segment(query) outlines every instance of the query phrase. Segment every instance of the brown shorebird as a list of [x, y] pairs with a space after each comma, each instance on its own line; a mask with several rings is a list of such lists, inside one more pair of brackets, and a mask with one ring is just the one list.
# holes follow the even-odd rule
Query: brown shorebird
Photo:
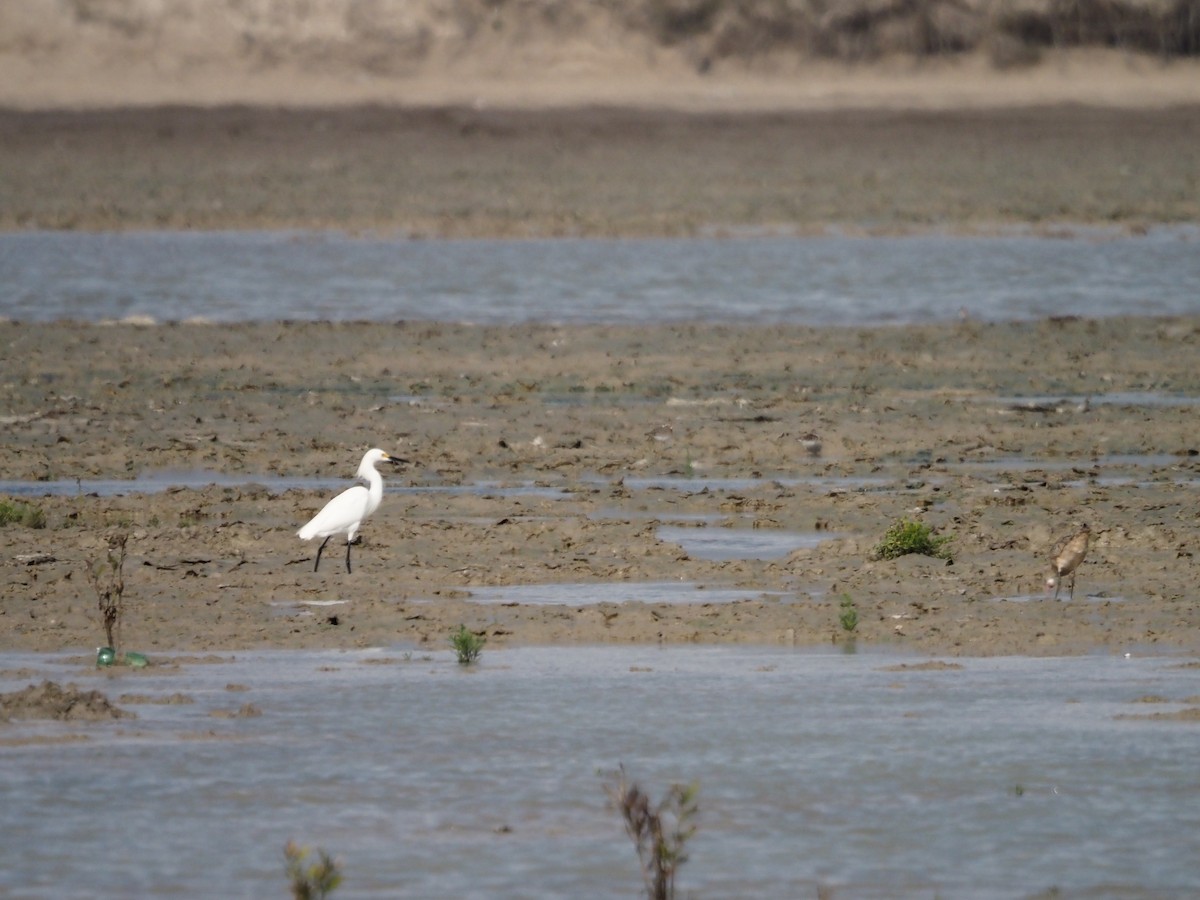
[[822, 442], [820, 437], [814, 432], [809, 432], [800, 436], [798, 440], [801, 446], [810, 456], [819, 457], [822, 451]]
[[665, 443], [671, 441], [674, 435], [674, 428], [668, 423], [662, 423], [646, 433], [646, 437], [655, 441]]
[[1055, 549], [1052, 565], [1054, 574], [1047, 580], [1047, 590], [1051, 585], [1055, 588], [1054, 599], [1058, 600], [1062, 580], [1065, 576], [1070, 575], [1070, 599], [1073, 599], [1073, 594], [1076, 570], [1085, 558], [1089, 546], [1090, 530], [1085, 523], [1078, 532], [1061, 542]]

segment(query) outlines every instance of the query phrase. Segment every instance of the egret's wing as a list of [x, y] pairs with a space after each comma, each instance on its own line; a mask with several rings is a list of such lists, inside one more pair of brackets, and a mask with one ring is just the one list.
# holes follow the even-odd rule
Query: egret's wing
[[297, 534], [302, 540], [309, 540], [315, 537], [325, 537], [342, 532], [347, 532], [359, 523], [368, 514], [369, 496], [367, 489], [359, 484], [344, 491], [329, 501], [314, 518], [307, 523]]

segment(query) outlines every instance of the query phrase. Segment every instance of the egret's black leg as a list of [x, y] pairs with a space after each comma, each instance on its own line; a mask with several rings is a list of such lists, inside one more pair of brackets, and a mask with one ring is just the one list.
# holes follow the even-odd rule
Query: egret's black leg
[[351, 572], [351, 547], [353, 542], [347, 540], [346, 547], [346, 570], [349, 575]]
[[321, 554], [330, 537], [326, 537], [325, 539], [319, 547], [316, 557], [316, 561], [314, 567], [314, 572], [318, 571]]

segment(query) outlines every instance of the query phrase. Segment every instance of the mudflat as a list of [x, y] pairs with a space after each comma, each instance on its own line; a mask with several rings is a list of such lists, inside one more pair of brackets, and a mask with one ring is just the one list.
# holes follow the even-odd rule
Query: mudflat
[[[104, 637], [86, 567], [105, 558], [109, 537], [127, 534], [122, 645], [152, 655], [176, 650], [397, 645], [443, 649], [460, 623], [486, 636], [489, 644], [609, 641], [823, 643], [850, 638], [839, 618], [845, 601], [858, 612], [854, 639], [949, 655], [1194, 651], [1200, 634], [1196, 596], [1197, 405], [1200, 316], [837, 329], [679, 325], [631, 328], [420, 324], [0, 324], [7, 478], [52, 482], [58, 494], [21, 497], [45, 515], [45, 528], [1, 527], [0, 647], [45, 650], [95, 647]], [[336, 537], [313, 572], [315, 544], [302, 544], [294, 533], [352, 474], [369, 446], [380, 446], [411, 461], [386, 475], [390, 489], [354, 551], [351, 575]], [[878, 560], [873, 552], [890, 524], [919, 519], [947, 538], [953, 563], [924, 555]], [[1071, 601], [1045, 594], [1052, 546], [1081, 523], [1094, 534]], [[689, 537], [796, 539], [795, 548], [768, 559], [710, 559]], [[92, 491], [88, 482], [214, 472], [222, 484], [109, 497]], [[1016, 396], [1063, 397], [1062, 402], [1016, 402]], [[614, 581], [629, 602], [611, 602]]]
[[[0, 322], [0, 393], [5, 479], [54, 483], [56, 492], [14, 498], [44, 516], [44, 527], [0, 526], [0, 649], [92, 649], [104, 638], [87, 566], [104, 561], [111, 537], [127, 537], [121, 646], [146, 653], [261, 647], [417, 646], [443, 649], [459, 624], [486, 636], [489, 646], [544, 642], [886, 643], [941, 655], [1195, 652], [1200, 643], [1196, 561], [1200, 318], [1062, 319], [1049, 295], [1041, 322], [826, 329], [708, 325], [483, 327], [435, 323], [100, 324]], [[282, 81], [252, 105], [153, 105], [153, 94], [126, 108], [72, 95], [65, 80], [44, 107], [0, 110], [0, 229], [319, 228], [425, 238], [666, 235], [1029, 229], [1047, 235], [1095, 224], [1124, 231], [1200, 219], [1200, 106], [1176, 90], [1139, 105], [1141, 74], [1109, 65], [1097, 103], [1053, 91], [1054, 75], [1020, 76], [1043, 89], [1020, 102], [1000, 78], [971, 81], [981, 92], [963, 101], [956, 76], [920, 78], [919, 103], [887, 94], [887, 73], [849, 100], [828, 80], [820, 103], [795, 103], [747, 82], [700, 99], [595, 90], [524, 104], [501, 91], [476, 104], [431, 89], [408, 99], [288, 94]], [[294, 535], [375, 445], [405, 457], [347, 572], [336, 537], [313, 572], [315, 547]], [[1071, 600], [1051, 601], [1044, 591], [1054, 544], [1086, 522], [1093, 536]], [[930, 524], [953, 557], [874, 558], [887, 527], [905, 517]], [[763, 559], [709, 559], [689, 537], [784, 540], [782, 554]], [[97, 479], [205, 480], [221, 483], [115, 496], [92, 490]], [[841, 623], [845, 603], [858, 613], [853, 635]]]

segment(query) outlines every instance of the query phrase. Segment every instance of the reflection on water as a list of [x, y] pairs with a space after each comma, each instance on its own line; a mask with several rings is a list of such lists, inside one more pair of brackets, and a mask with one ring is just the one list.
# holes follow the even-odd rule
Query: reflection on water
[[783, 322], [812, 325], [901, 324], [959, 319], [1008, 320], [1058, 316], [1166, 315], [1196, 312], [1200, 305], [1194, 286], [1200, 282], [1200, 229], [1184, 226], [1158, 228], [1139, 236], [1112, 234], [1050, 240], [1026, 235], [983, 237], [944, 236], [641, 240], [414, 241], [302, 232], [155, 232], [135, 233], [19, 232], [0, 235], [0, 267], [6, 275], [0, 315], [23, 320], [152, 318], [157, 321], [203, 318], [219, 322], [257, 320], [469, 321], [478, 323], [719, 321], [752, 324]]
[[[702, 815], [678, 884], [685, 896], [814, 897], [819, 885], [852, 898], [1181, 897], [1200, 893], [1195, 753], [1200, 723], [1143, 718], [1179, 710], [1196, 692], [1196, 671], [1170, 659], [1106, 656], [1065, 659], [969, 659], [943, 670], [914, 667], [924, 659], [876, 653], [733, 647], [486, 648], [477, 667], [463, 669], [448, 650], [239, 653], [224, 662], [106, 673], [44, 655], [0, 655], [0, 691], [49, 677], [101, 689], [140, 717], [109, 724], [15, 723], [0, 730], [0, 894], [21, 898], [283, 896], [282, 846], [290, 839], [326, 848], [341, 859], [347, 875], [337, 897], [634, 897], [641, 888], [633, 849], [603, 794], [603, 774], [621, 764], [656, 797], [672, 782], [697, 781]], [[83, 740], [22, 745], [17, 737], [64, 738]], [[137, 702], [178, 694], [192, 703]], [[250, 702], [262, 715], [228, 717]]]

